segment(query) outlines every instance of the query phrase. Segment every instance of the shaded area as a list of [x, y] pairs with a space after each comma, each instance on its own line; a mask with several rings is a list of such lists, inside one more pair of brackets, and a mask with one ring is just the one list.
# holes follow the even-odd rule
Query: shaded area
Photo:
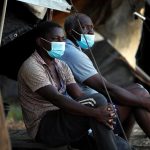
[[[103, 76], [109, 81], [120, 86], [128, 86], [133, 83], [135, 78], [134, 75], [125, 61], [123, 61], [123, 57], [116, 51], [114, 47], [109, 44], [107, 40], [101, 40], [103, 41], [96, 42], [94, 46], [92, 48], [92, 52], [95, 58], [98, 68]], [[95, 66], [96, 66], [92, 57], [91, 53], [88, 51], [86, 51], [87, 54], [93, 62]]]
[[[146, 1], [145, 6], [145, 12], [144, 16], [147, 18], [149, 18], [149, 19], [146, 20], [143, 25], [143, 28], [141, 40], [137, 54], [136, 59], [137, 57], [137, 63], [149, 76], [150, 74], [150, 66], [149, 68], [150, 60], [150, 43], [149, 38], [150, 40], [150, 3], [147, 2], [149, 1]], [[146, 85], [144, 85], [148, 90], [149, 91], [150, 91], [150, 87]]]
[[33, 30], [36, 25], [36, 24], [40, 22], [40, 20], [35, 17], [32, 13], [27, 10], [23, 3], [13, 0], [9, 1], [8, 2], [7, 10], [6, 14], [4, 27], [2, 40], [2, 44], [0, 48], [1, 53], [0, 58], [0, 73], [1, 75], [5, 75], [10, 78], [16, 80], [17, 76], [18, 70], [23, 61], [32, 53], [34, 45], [33, 36]]

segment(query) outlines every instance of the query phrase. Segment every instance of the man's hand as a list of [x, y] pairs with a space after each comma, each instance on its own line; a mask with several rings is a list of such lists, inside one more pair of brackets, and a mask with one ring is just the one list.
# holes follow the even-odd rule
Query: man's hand
[[102, 123], [111, 129], [114, 129], [113, 126], [116, 122], [114, 120], [116, 117], [116, 110], [113, 105], [109, 104], [107, 106], [103, 106], [96, 108], [96, 110], [97, 116], [95, 116], [98, 122], [99, 121], [101, 123]]

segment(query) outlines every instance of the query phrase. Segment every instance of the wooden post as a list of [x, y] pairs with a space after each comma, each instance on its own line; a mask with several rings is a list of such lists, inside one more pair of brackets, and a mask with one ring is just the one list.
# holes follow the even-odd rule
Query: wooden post
[[[1, 5], [0, 9], [2, 7], [2, 9], [1, 10], [2, 12], [0, 12], [0, 46], [1, 46], [2, 34], [3, 33], [4, 21], [5, 21], [6, 8], [7, 8], [7, 0], [3, 0], [3, 5]], [[0, 2], [0, 4], [2, 4], [2, 1]], [[3, 7], [2, 6], [3, 6]]]
[[[11, 145], [9, 136], [7, 127], [5, 117], [3, 105], [3, 102], [1, 94], [1, 89], [0, 92], [0, 150], [11, 150]], [[1, 42], [3, 30], [5, 17], [7, 4], [7, 0], [3, 0], [3, 5], [0, 6], [1, 9], [2, 7], [0, 14], [0, 45], [1, 47]], [[2, 4], [2, 0], [0, 3], [1, 4]]]
[[53, 9], [49, 9], [48, 7], [47, 12], [47, 21], [52, 21], [53, 17]]
[[8, 131], [8, 129], [6, 123], [4, 111], [3, 104], [2, 96], [1, 95], [1, 90], [0, 93], [0, 150], [11, 150], [11, 145], [9, 136]]

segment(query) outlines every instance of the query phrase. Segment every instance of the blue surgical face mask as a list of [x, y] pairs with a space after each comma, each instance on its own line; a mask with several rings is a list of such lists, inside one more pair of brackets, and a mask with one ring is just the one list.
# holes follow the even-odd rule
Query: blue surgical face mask
[[50, 50], [46, 50], [43, 46], [43, 49], [47, 51], [48, 55], [53, 58], [59, 58], [64, 54], [65, 50], [65, 42], [50, 42], [45, 39], [41, 38], [51, 44], [51, 49]]
[[51, 42], [51, 48], [48, 52], [49, 56], [51, 56], [53, 58], [59, 58], [64, 54], [65, 50], [65, 42]]
[[[86, 49], [90, 48], [94, 45], [95, 35], [93, 34], [80, 34], [81, 38], [80, 40], [76, 40], [77, 43], [81, 48]], [[76, 32], [78, 35], [79, 33], [74, 30], [72, 31]]]

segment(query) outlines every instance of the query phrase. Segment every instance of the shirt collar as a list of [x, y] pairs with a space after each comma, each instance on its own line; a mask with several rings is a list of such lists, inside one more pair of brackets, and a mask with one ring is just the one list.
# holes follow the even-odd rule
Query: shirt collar
[[67, 39], [66, 40], [66, 46], [67, 44], [72, 45], [81, 51], [82, 51], [82, 50], [80, 46], [76, 46], [71, 40]]
[[[47, 65], [40, 55], [38, 53], [36, 49], [32, 55], [37, 61], [43, 65]], [[59, 62], [59, 60], [55, 58], [54, 61], [57, 65]]]
[[36, 49], [32, 55], [35, 59], [43, 65], [46, 65], [45, 61], [44, 61], [40, 55], [38, 53]]

